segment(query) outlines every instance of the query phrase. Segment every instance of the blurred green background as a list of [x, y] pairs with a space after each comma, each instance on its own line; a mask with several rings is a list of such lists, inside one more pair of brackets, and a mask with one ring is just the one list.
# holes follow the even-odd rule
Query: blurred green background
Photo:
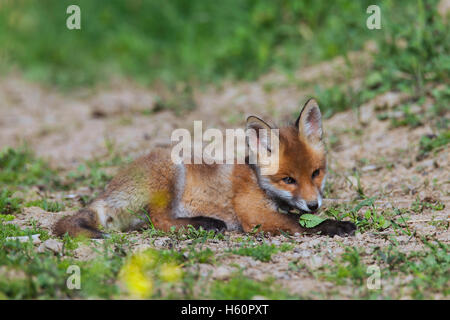
[[[20, 227], [12, 222], [27, 207], [37, 206], [48, 212], [68, 211], [90, 202], [104, 187], [111, 178], [109, 170], [129, 161], [137, 148], [151, 145], [146, 138], [153, 139], [152, 121], [171, 121], [171, 117], [149, 117], [165, 108], [179, 115], [196, 108], [193, 92], [204, 85], [224, 83], [225, 80], [253, 81], [270, 70], [285, 75], [281, 83], [260, 82], [262, 90], [274, 90], [285, 85], [301, 91], [309, 84], [325, 117], [352, 107], [359, 115], [362, 103], [385, 92], [406, 92], [408, 99], [389, 108], [381, 104], [372, 118], [390, 122], [386, 130], [406, 126], [408, 129], [400, 132], [398, 141], [407, 141], [401, 149], [391, 148], [390, 141], [397, 136], [373, 129], [369, 133], [378, 135], [367, 140], [362, 130], [371, 125], [361, 121], [358, 126], [346, 123], [327, 134], [327, 145], [330, 149], [352, 148], [343, 154], [348, 158], [330, 174], [339, 179], [346, 178], [361, 199], [356, 208], [376, 198], [367, 198], [359, 169], [377, 167], [373, 170], [385, 170], [375, 195], [380, 195], [380, 200], [402, 195], [409, 199], [418, 196], [410, 208], [394, 208], [377, 214], [373, 204], [363, 216], [351, 203], [336, 207], [328, 212], [336, 218], [350, 217], [365, 232], [388, 234], [384, 222], [390, 222], [394, 228], [394, 215], [422, 214], [424, 209], [433, 210], [433, 218], [428, 227], [445, 228], [444, 221], [434, 220], [434, 201], [444, 208], [438, 197], [446, 186], [442, 179], [435, 178], [437, 170], [445, 170], [442, 152], [450, 142], [450, 42], [447, 21], [437, 11], [439, 0], [0, 0], [0, 110], [5, 114], [7, 146], [23, 136], [32, 138], [46, 152], [71, 137], [76, 136], [69, 146], [86, 143], [95, 145], [103, 138], [106, 154], [100, 158], [94, 157], [70, 172], [61, 159], [61, 167], [54, 168], [24, 147], [0, 151], [0, 298], [114, 298], [120, 292], [115, 282], [132, 243], [121, 233], [103, 241], [104, 255], [82, 262], [73, 254], [83, 240], [66, 237], [63, 240], [63, 253], [38, 252], [31, 243], [8, 242], [7, 237], [40, 234], [43, 242], [51, 237], [47, 230], [30, 217], [31, 228]], [[288, 297], [270, 282], [255, 282], [240, 275], [227, 281], [216, 280], [209, 285], [199, 281], [189, 264], [215, 263], [214, 252], [208, 248], [197, 251], [196, 245], [209, 239], [210, 232], [190, 231], [182, 238], [180, 233], [159, 233], [150, 227], [144, 239], [170, 236], [171, 242], [189, 238], [193, 245], [179, 250], [179, 246], [160, 252], [181, 258], [177, 263], [185, 265], [186, 274], [179, 289], [165, 292], [166, 288], [155, 282], [155, 298], [251, 298], [257, 296], [280, 298]], [[412, 291], [412, 298], [444, 297], [449, 273], [442, 257], [448, 249], [431, 247], [433, 253], [414, 251], [407, 255], [393, 247], [386, 254], [393, 254], [395, 265], [385, 264], [388, 279], [408, 279], [397, 295], [406, 299]], [[125, 108], [123, 112], [96, 115], [96, 99], [90, 99], [102, 90], [97, 85], [107, 86], [114, 76], [149, 86], [155, 102], [145, 110]], [[397, 293], [378, 291], [369, 293], [361, 289], [361, 281], [365, 280], [358, 247], [353, 248], [348, 262], [345, 257], [334, 261], [337, 263], [319, 271], [315, 280], [353, 283], [354, 286], [334, 290], [329, 297], [343, 298], [333, 292], [344, 292], [354, 298], [396, 298]], [[376, 48], [372, 61], [361, 73], [357, 64], [348, 63], [349, 75], [345, 71], [337, 80], [326, 76], [305, 83], [293, 75], [300, 69], [342, 55], [347, 63], [353, 50], [362, 50], [369, 41]], [[38, 112], [58, 121], [59, 111], [41, 108], [49, 100], [57, 108], [66, 96], [39, 100], [40, 94], [52, 93], [54, 88], [78, 93], [77, 88], [94, 88], [94, 94], [85, 100], [70, 99], [72, 108], [84, 102], [92, 112], [70, 122], [35, 124], [45, 117], [36, 117], [38, 121], [29, 121]], [[81, 291], [67, 289], [66, 278], [68, 265], [82, 265], [85, 274]], [[85, 141], [85, 130], [80, 134], [73, 132], [83, 125], [80, 119], [94, 118], [85, 129], [102, 122], [104, 133], [113, 130], [118, 134], [111, 137], [93, 131], [91, 140]], [[380, 5], [382, 30], [370, 30], [366, 27], [367, 7], [373, 4]], [[67, 6], [76, 4], [81, 7], [81, 30], [67, 30]], [[20, 85], [12, 90], [15, 74], [46, 85], [34, 93]], [[127, 131], [143, 143], [133, 141], [130, 154], [115, 138]], [[236, 113], [216, 113], [230, 127], [245, 119], [238, 109]], [[244, 248], [251, 256], [271, 255], [277, 252], [274, 243], [271, 247]], [[342, 191], [341, 183], [327, 184], [326, 194], [333, 196]], [[385, 154], [375, 154], [368, 142], [384, 143]], [[397, 225], [392, 231], [417, 236], [410, 231], [410, 225]], [[412, 134], [421, 140], [403, 139], [410, 129], [424, 126]], [[303, 263], [288, 266], [294, 272], [304, 269]], [[160, 97], [159, 84], [172, 94]], [[182, 121], [160, 127], [162, 131], [169, 130]], [[356, 144], [365, 145], [357, 155], [353, 151]], [[412, 175], [410, 177], [390, 181], [391, 176]], [[103, 98], [106, 106], [115, 98], [114, 95]], [[86, 149], [77, 147], [72, 154], [81, 153]], [[312, 291], [313, 300], [323, 295]], [[433, 198], [421, 196], [432, 190]], [[59, 146], [58, 155], [68, 150]], [[79, 197], [63, 197], [66, 192]], [[334, 162], [340, 160], [333, 155], [330, 158]], [[36, 130], [24, 130], [34, 125]], [[416, 186], [423, 182], [424, 190]], [[349, 272], [337, 272], [345, 267]], [[365, 252], [362, 262], [369, 258]], [[144, 117], [143, 122], [132, 121]], [[268, 112], [273, 102], [267, 103]], [[297, 109], [291, 119], [298, 116]]]
[[[205, 0], [129, 0], [125, 1], [113, 0], [104, 1], [80, 0], [0, 1], [0, 71], [4, 73], [17, 68], [29, 79], [54, 84], [60, 87], [88, 86], [115, 75], [128, 76], [140, 82], [151, 83], [156, 80], [168, 83], [179, 81], [210, 82], [225, 79], [254, 79], [268, 70], [275, 69], [288, 73], [299, 67], [323, 61], [362, 47], [369, 40], [376, 40], [381, 48], [380, 60], [392, 69], [399, 69], [416, 75], [424, 72], [440, 63], [441, 73], [449, 71], [448, 33], [441, 21], [437, 26], [435, 10], [437, 1], [404, 1], [338, 0], [334, 1], [244, 0], [211, 1]], [[382, 30], [368, 30], [366, 26], [367, 8], [371, 4], [378, 4], [382, 11]], [[81, 30], [67, 30], [66, 25], [66, 7], [75, 3], [81, 7]], [[386, 39], [404, 37], [410, 47], [401, 54], [396, 47], [386, 43]], [[395, 57], [406, 52], [407, 57]], [[394, 58], [386, 61], [386, 54]]]

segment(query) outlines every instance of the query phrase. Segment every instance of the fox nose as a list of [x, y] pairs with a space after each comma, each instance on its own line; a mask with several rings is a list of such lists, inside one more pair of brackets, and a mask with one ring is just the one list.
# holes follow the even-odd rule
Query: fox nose
[[318, 201], [309, 201], [311, 202], [307, 202], [307, 207], [312, 211], [314, 211], [318, 209]]

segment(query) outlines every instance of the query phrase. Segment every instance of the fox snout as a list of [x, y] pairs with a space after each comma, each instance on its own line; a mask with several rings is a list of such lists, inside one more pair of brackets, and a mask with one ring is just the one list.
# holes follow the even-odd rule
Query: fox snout
[[306, 204], [309, 210], [314, 211], [316, 211], [319, 207], [319, 203], [316, 199], [316, 201], [310, 201], [306, 202]]
[[320, 196], [315, 200], [304, 200], [296, 201], [297, 207], [301, 210], [305, 212], [308, 212], [313, 213], [319, 209], [321, 207], [322, 203]]

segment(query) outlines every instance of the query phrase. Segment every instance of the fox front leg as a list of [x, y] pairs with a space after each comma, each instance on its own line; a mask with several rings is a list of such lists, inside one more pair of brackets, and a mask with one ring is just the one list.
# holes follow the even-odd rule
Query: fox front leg
[[333, 237], [334, 235], [343, 236], [350, 236], [354, 235], [356, 230], [356, 226], [353, 222], [347, 221], [340, 221], [331, 219], [327, 219], [314, 228], [309, 229], [309, 233], [319, 233], [322, 235], [327, 235]]

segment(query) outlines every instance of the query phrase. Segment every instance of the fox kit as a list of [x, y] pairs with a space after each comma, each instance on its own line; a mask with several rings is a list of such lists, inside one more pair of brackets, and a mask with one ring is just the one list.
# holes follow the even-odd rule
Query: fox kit
[[[262, 231], [276, 234], [282, 231], [292, 233], [319, 233], [329, 235], [352, 235], [356, 228], [352, 222], [326, 220], [314, 228], [302, 228], [298, 222], [298, 214], [291, 213], [294, 209], [303, 213], [314, 213], [321, 207], [327, 170], [325, 149], [322, 140], [322, 124], [319, 106], [314, 99], [310, 99], [302, 109], [298, 118], [294, 124], [279, 128], [277, 140], [279, 153], [276, 172], [270, 175], [263, 175], [259, 162], [239, 164], [175, 164], [171, 159], [170, 149], [156, 149], [149, 154], [138, 159], [124, 169], [110, 182], [105, 191], [89, 205], [73, 215], [61, 218], [54, 226], [54, 231], [59, 237], [67, 233], [72, 236], [83, 235], [94, 238], [105, 237], [103, 230], [129, 231], [143, 228], [150, 223], [156, 228], [168, 232], [173, 226], [177, 229], [188, 225], [216, 231], [233, 230], [248, 232], [257, 227]], [[258, 117], [250, 116], [247, 120], [247, 129], [254, 129], [257, 134], [257, 141], [271, 153], [268, 135], [258, 134], [262, 129], [271, 131], [272, 127]]]

